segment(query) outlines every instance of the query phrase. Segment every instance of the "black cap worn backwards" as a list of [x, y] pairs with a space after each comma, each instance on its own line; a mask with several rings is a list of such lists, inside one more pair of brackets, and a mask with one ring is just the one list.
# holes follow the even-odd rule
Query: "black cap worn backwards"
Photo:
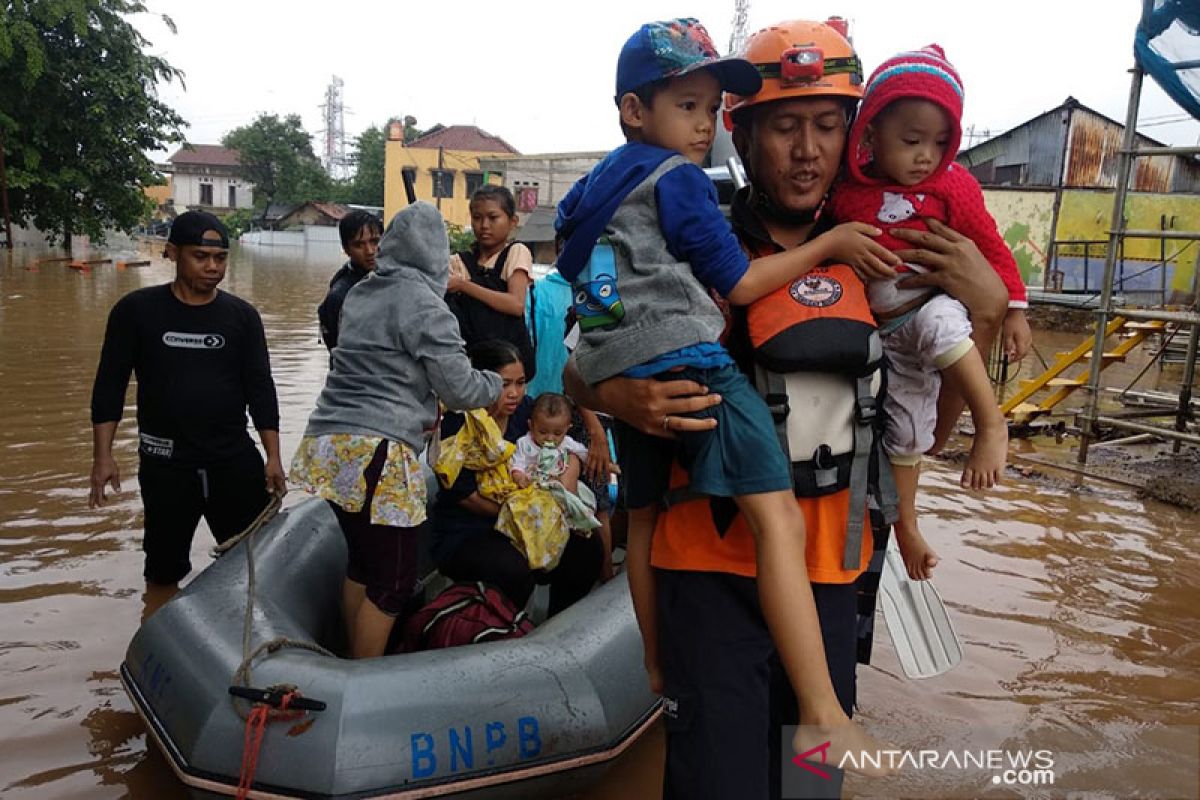
[[[228, 233], [222, 222], [211, 213], [200, 211], [187, 211], [177, 217], [172, 224], [167, 242], [178, 246], [189, 245], [229, 249]], [[219, 234], [219, 238], [205, 237], [204, 233], [214, 231]]]

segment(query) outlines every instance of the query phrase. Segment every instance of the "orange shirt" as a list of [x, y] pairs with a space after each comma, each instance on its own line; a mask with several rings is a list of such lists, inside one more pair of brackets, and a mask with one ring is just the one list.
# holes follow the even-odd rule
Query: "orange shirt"
[[[738, 514], [723, 537], [719, 536], [711, 515], [708, 497], [677, 504], [659, 514], [653, 541], [651, 562], [654, 567], [665, 569], [729, 573], [746, 577], [756, 577], [756, 562], [753, 536], [743, 516]], [[836, 493], [816, 498], [796, 498], [805, 518], [807, 568], [810, 581], [814, 583], [839, 584], [851, 583], [866, 569], [871, 558], [873, 545], [868, 514], [864, 514], [864, 528], [859, 569], [847, 570], [842, 568], [849, 503], [849, 488]], [[672, 485], [686, 484], [686, 474], [676, 465]]]

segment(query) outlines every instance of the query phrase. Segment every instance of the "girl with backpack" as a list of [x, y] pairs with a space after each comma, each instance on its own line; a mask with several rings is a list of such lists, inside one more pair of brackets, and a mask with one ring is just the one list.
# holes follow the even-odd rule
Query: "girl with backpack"
[[535, 352], [525, 322], [526, 295], [532, 283], [532, 255], [527, 245], [508, 241], [518, 222], [513, 195], [506, 187], [485, 184], [473, 193], [470, 203], [471, 226], [476, 240], [470, 249], [456, 253], [450, 260], [450, 276], [446, 297], [447, 303], [458, 319], [462, 336], [468, 347], [482, 341], [497, 339], [514, 344], [520, 353], [527, 380], [533, 380], [536, 368]]

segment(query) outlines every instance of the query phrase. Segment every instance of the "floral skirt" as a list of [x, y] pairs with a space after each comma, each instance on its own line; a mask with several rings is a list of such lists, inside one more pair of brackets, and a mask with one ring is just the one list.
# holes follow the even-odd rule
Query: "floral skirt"
[[[364, 506], [367, 488], [364, 473], [380, 444], [386, 440], [381, 438], [356, 434], [326, 434], [304, 437], [291, 463], [289, 478], [292, 483], [353, 513], [360, 511]], [[388, 441], [386, 460], [371, 503], [370, 521], [374, 524], [406, 528], [415, 527], [425, 521], [427, 496], [426, 482], [419, 455], [404, 443]]]

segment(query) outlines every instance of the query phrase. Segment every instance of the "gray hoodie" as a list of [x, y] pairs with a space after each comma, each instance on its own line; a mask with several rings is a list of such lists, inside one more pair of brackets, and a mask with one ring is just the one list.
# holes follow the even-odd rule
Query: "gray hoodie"
[[437, 398], [453, 411], [489, 406], [500, 394], [502, 382], [497, 374], [473, 369], [465, 353], [456, 318], [443, 301], [448, 279], [449, 252], [445, 226], [440, 213], [430, 204], [418, 201], [395, 215], [381, 240], [375, 271], [348, 292], [343, 306], [337, 347], [331, 351], [331, 368], [304, 435], [350, 433], [377, 436], [404, 443], [420, 452], [437, 420]]

